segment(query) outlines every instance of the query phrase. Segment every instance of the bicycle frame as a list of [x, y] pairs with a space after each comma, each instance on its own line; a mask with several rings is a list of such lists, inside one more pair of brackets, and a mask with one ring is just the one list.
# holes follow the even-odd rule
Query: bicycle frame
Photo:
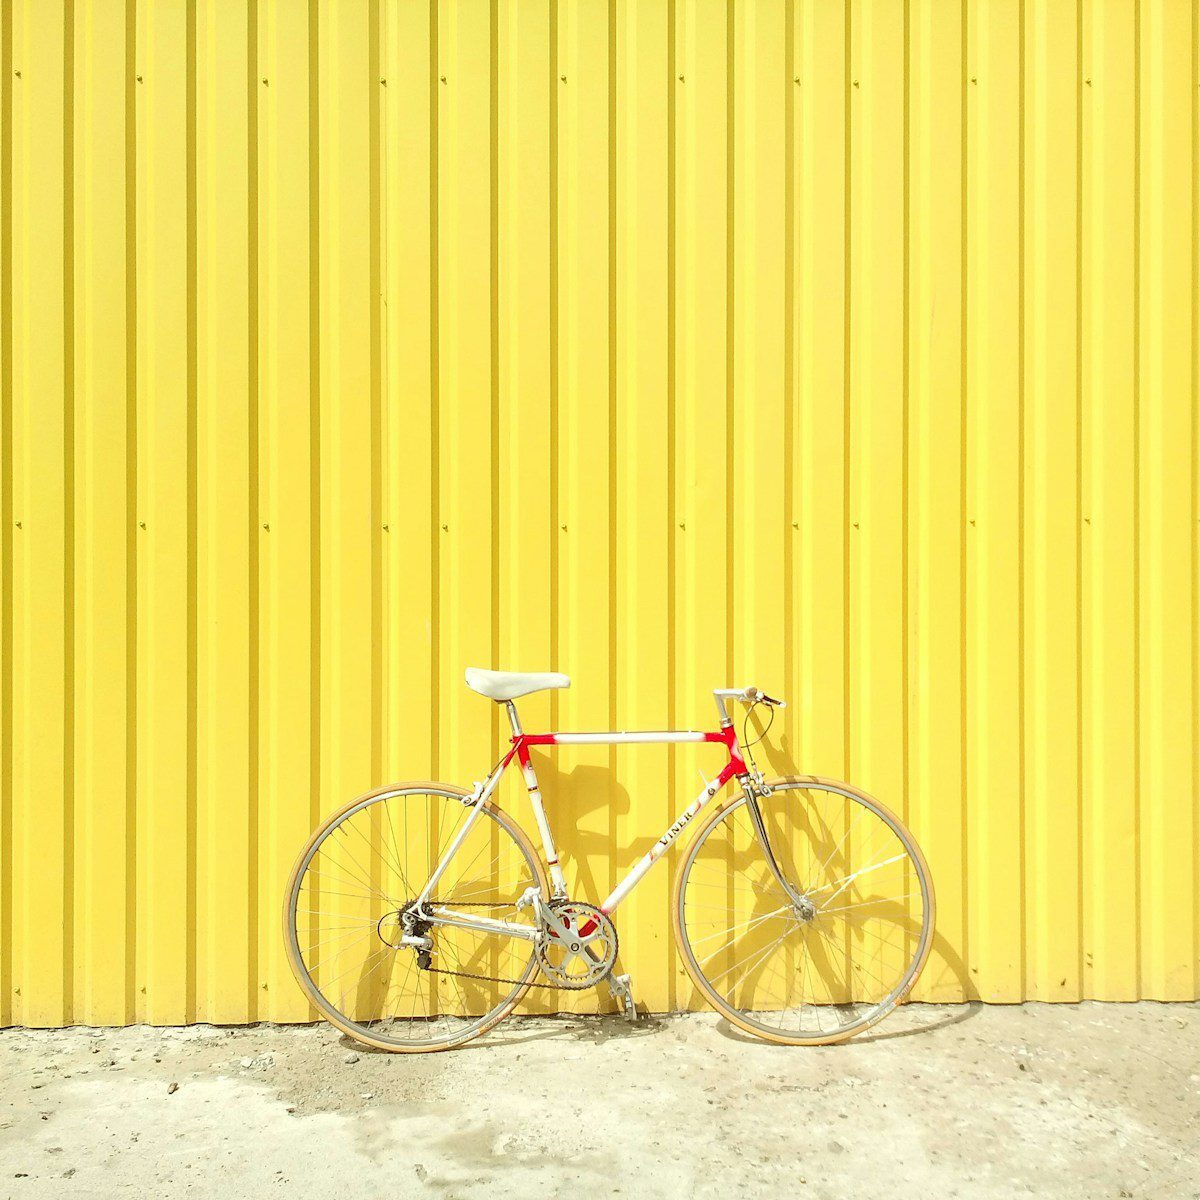
[[[551, 828], [548, 822], [530, 752], [533, 746], [596, 744], [648, 744], [719, 743], [726, 748], [728, 759], [717, 778], [706, 784], [694, 801], [677, 817], [646, 854], [618, 884], [599, 908], [610, 915], [696, 816], [731, 779], [738, 778], [749, 789], [749, 772], [741, 753], [732, 721], [726, 714], [721, 693], [717, 695], [722, 728], [714, 732], [679, 731], [565, 732], [527, 734], [522, 730], [513, 701], [507, 701], [505, 705], [512, 729], [511, 747], [486, 779], [463, 802], [473, 805], [471, 813], [456, 834], [418, 898], [417, 907], [424, 910], [428, 898], [511, 763], [516, 760], [520, 766], [541, 838], [555, 897], [566, 896], [566, 886]], [[473, 915], [454, 914], [452, 922], [446, 919], [450, 913], [425, 911], [437, 921], [481, 929], [493, 923]], [[523, 937], [525, 927], [504, 924], [503, 932]]]

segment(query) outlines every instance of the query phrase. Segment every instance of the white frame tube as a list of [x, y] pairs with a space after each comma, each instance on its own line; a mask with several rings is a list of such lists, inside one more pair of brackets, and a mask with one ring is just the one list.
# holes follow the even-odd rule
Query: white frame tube
[[703, 789], [692, 803], [668, 828], [647, 853], [617, 885], [599, 908], [609, 916], [634, 888], [676, 839], [685, 827], [700, 813], [725, 783], [715, 779]]
[[705, 733], [690, 731], [611, 731], [607, 732], [556, 732], [550, 735], [558, 745], [571, 744], [672, 743], [703, 742], [707, 741]]
[[[696, 798], [668, 828], [645, 855], [620, 882], [600, 907], [607, 915], [612, 913], [676, 839], [682, 831], [704, 808], [728, 780], [719, 778], [707, 784]], [[648, 743], [702, 743], [710, 740], [705, 733], [692, 731], [612, 731], [584, 733], [552, 733], [553, 743], [538, 741], [533, 745]], [[495, 789], [500, 778], [518, 753], [515, 746], [480, 789], [469, 817], [457, 833], [418, 899], [417, 905], [420, 910], [479, 815], [483, 804]], [[551, 875], [555, 895], [565, 894], [565, 880], [559, 862], [551, 828], [544, 809], [532, 761], [521, 766]], [[506, 927], [504, 923], [465, 914], [450, 919], [447, 911], [433, 918], [441, 923], [528, 938], [523, 928]], [[514, 740], [523, 735], [510, 702], [510, 715], [514, 728]]]
[[417, 899], [416, 904], [418, 911], [423, 908], [432, 890], [445, 872], [452, 858], [479, 817], [483, 805], [492, 793], [512, 757], [510, 754], [500, 764], [492, 775], [482, 784], [478, 785], [479, 793], [474, 801], [472, 810], [456, 834], [447, 850]]
[[[629, 894], [677, 838], [685, 827], [702, 811], [725, 784], [715, 779], [705, 787], [688, 807], [668, 828], [645, 855], [620, 882], [599, 908], [609, 916]], [[518, 937], [527, 940], [532, 940], [530, 933], [525, 931], [533, 927], [513, 926], [487, 918], [466, 914], [450, 914], [449, 910], [432, 909], [427, 914], [438, 923]], [[453, 852], [461, 841], [461, 835], [451, 845], [422, 896], [421, 904], [430, 889], [443, 873]], [[476, 803], [476, 809], [468, 823], [473, 821], [483, 800], [490, 790]], [[542, 836], [549, 836], [549, 827], [547, 823]], [[546, 821], [543, 811], [539, 825]], [[556, 873], [561, 877], [561, 869]]]
[[566, 887], [553, 836], [545, 811], [534, 767], [531, 761], [521, 763], [522, 774], [525, 781], [530, 802], [543, 844], [543, 850], [551, 878], [552, 889], [555, 896], [566, 896]]
[[532, 925], [519, 925], [482, 916], [462, 913], [436, 906], [426, 911], [426, 917], [431, 923], [476, 930], [483, 932], [510, 936], [529, 941], [537, 941], [537, 927]]

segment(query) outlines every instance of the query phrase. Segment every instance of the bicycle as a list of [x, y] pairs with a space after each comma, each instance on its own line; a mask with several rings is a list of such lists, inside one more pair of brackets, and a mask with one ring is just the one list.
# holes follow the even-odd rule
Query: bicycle
[[[606, 982], [627, 1016], [637, 1017], [628, 974], [616, 974], [619, 941], [612, 914], [643, 877], [728, 783], [739, 789], [705, 820], [682, 856], [672, 899], [673, 927], [687, 971], [699, 992], [736, 1027], [773, 1042], [795, 1045], [837, 1042], [876, 1024], [908, 996], [930, 952], [935, 914], [934, 890], [925, 858], [905, 826], [873, 797], [845, 783], [813, 776], [764, 777], [750, 753], [771, 725], [749, 740], [751, 714], [764, 707], [772, 720], [782, 702], [753, 687], [714, 690], [720, 728], [707, 732], [525, 733], [514, 701], [535, 692], [571, 686], [567, 675], [466, 670], [467, 686], [504, 707], [512, 730], [509, 748], [473, 790], [430, 781], [395, 784], [360, 795], [320, 825], [300, 853], [288, 882], [284, 918], [289, 963], [301, 987], [323, 1017], [358, 1041], [388, 1051], [423, 1052], [455, 1047], [492, 1029], [533, 987], [575, 991]], [[540, 792], [531, 749], [561, 744], [714, 743], [724, 747], [728, 761], [599, 906], [570, 897]], [[514, 760], [524, 776], [546, 863], [522, 828], [490, 799]], [[747, 705], [740, 742], [727, 707], [732, 701]]]

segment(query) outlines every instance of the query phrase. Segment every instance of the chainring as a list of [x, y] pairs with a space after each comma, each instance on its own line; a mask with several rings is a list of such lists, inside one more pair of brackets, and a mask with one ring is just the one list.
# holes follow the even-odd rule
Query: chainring
[[597, 907], [583, 902], [567, 900], [553, 900], [549, 906], [558, 920], [565, 928], [562, 933], [547, 924], [536, 946], [536, 955], [543, 972], [560, 987], [570, 990], [586, 989], [603, 981], [612, 972], [618, 953], [618, 936], [612, 920]]

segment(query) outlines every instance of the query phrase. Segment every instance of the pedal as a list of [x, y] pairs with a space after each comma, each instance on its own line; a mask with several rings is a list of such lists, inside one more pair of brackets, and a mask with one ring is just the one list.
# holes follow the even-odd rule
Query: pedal
[[621, 1007], [623, 1016], [630, 1021], [637, 1021], [638, 1015], [630, 985], [630, 976], [626, 974], [619, 975], [610, 974], [607, 980], [611, 993]]

